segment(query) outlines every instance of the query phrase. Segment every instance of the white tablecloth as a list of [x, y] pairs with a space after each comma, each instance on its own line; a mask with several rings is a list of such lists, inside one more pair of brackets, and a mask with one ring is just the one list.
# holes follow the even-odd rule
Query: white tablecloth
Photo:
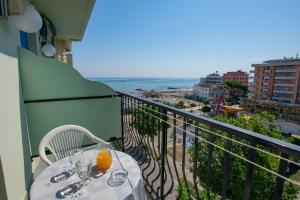
[[[97, 200], [101, 199], [108, 200], [131, 199], [140, 200], [145, 200], [146, 198], [141, 171], [136, 161], [129, 155], [119, 151], [115, 151], [124, 168], [128, 171], [128, 180], [121, 185], [117, 187], [113, 187], [108, 184], [108, 180], [113, 169], [121, 168], [118, 160], [112, 151], [113, 161], [111, 168], [103, 175], [98, 177], [94, 176], [89, 184], [83, 193], [83, 195], [75, 199], [82, 200]], [[74, 175], [63, 181], [56, 183], [50, 182], [51, 178], [58, 174], [60, 174], [68, 163], [70, 158], [63, 158], [65, 159], [59, 160], [48, 167], [41, 173], [33, 183], [31, 188], [30, 195], [31, 200], [47, 200], [60, 199], [57, 196], [57, 192], [64, 187], [72, 183], [80, 181], [79, 176], [75, 173]], [[86, 156], [92, 159], [94, 168], [95, 170], [96, 156], [99, 151], [92, 150], [84, 152], [84, 156]], [[63, 199], [72, 199], [67, 197]], [[131, 184], [134, 188], [132, 190]]]

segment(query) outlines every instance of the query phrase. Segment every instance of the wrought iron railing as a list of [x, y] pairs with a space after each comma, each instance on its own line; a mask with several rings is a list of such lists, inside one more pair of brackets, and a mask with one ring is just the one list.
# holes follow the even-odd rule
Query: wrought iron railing
[[[122, 126], [123, 150], [135, 158], [140, 165], [143, 175], [145, 187], [150, 198], [155, 199], [248, 199], [259, 199], [259, 194], [252, 190], [253, 185], [260, 184], [259, 180], [255, 180], [257, 173], [264, 172], [271, 178], [269, 183], [274, 183], [271, 187], [272, 199], [282, 199], [285, 183], [300, 186], [300, 182], [290, 177], [290, 171], [293, 169], [300, 170], [297, 161], [300, 157], [300, 146], [289, 143], [212, 119], [184, 111], [139, 97], [119, 92], [122, 110]], [[266, 155], [270, 158], [277, 159], [277, 170], [266, 165], [260, 154]], [[245, 170], [239, 174], [235, 163], [236, 159], [243, 161], [240, 168]], [[232, 188], [232, 182], [243, 180], [239, 188]], [[242, 196], [234, 195], [234, 189], [242, 191]], [[215, 185], [217, 179], [221, 179], [220, 184]], [[221, 169], [217, 172], [216, 168]]]

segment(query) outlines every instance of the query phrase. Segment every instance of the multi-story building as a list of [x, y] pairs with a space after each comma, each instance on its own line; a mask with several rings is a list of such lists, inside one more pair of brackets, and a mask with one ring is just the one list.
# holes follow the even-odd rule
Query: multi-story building
[[197, 84], [197, 86], [196, 84], [193, 88], [193, 94], [194, 98], [198, 99], [196, 100], [204, 101], [209, 100], [210, 96], [210, 88], [208, 87], [202, 86]]
[[208, 74], [206, 77], [206, 83], [209, 84], [216, 84], [221, 83], [222, 79], [222, 76], [219, 75], [218, 71], [214, 72], [216, 73]]
[[253, 96], [254, 99], [265, 100], [271, 100], [286, 103], [300, 104], [300, 58], [283, 58], [285, 59], [280, 59], [265, 61], [260, 64], [251, 64], [255, 69], [254, 77]]
[[248, 73], [246, 72], [244, 72], [240, 70], [239, 70], [235, 72], [228, 72], [223, 75], [223, 81], [238, 81], [242, 83], [244, 85], [248, 85]]
[[193, 97], [197, 99], [197, 100], [204, 101], [209, 100], [214, 98], [216, 94], [218, 85], [222, 82], [222, 76], [219, 75], [217, 71], [215, 73], [209, 74], [204, 78], [200, 78], [200, 79], [199, 83], [195, 84], [193, 88], [192, 93]]
[[249, 97], [253, 97], [254, 95], [255, 90], [253, 89], [254, 83], [254, 72], [255, 72], [254, 70], [250, 70], [249, 72], [248, 81], [248, 85]]

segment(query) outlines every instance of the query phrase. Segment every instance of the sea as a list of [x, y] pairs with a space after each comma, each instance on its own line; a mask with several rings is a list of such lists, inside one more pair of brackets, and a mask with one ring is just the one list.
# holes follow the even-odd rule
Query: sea
[[114, 89], [114, 90], [126, 92], [133, 92], [137, 90], [135, 89], [148, 90], [162, 90], [172, 88], [190, 88], [195, 84], [199, 82], [199, 78], [155, 78], [147, 77], [149, 78], [139, 77], [130, 78], [128, 77], [95, 77], [91, 78], [87, 78], [90, 80], [102, 82], [108, 85]]

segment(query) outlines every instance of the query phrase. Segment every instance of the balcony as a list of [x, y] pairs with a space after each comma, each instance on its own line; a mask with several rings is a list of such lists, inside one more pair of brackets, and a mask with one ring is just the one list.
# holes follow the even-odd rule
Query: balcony
[[293, 99], [292, 98], [284, 97], [274, 97], [273, 95], [272, 100], [273, 100], [286, 103], [292, 103]]
[[[42, 169], [35, 166], [38, 155], [38, 147], [41, 140], [48, 131], [62, 124], [75, 124], [83, 126], [91, 131], [98, 137], [112, 142], [116, 148], [132, 156], [140, 166], [146, 191], [150, 199], [253, 199], [253, 194], [257, 195], [254, 186], [267, 184], [272, 186], [271, 191], [261, 191], [270, 193], [273, 200], [281, 199], [286, 185], [300, 186], [299, 180], [292, 179], [289, 169], [299, 169], [300, 164], [295, 161], [300, 160], [300, 147], [274, 138], [228, 124], [203, 116], [197, 115], [155, 102], [128, 94], [114, 91], [107, 85], [84, 79], [71, 65], [65, 64], [54, 59], [37, 56], [31, 52], [24, 49], [14, 49], [19, 40], [13, 41], [1, 33], [1, 39], [6, 40], [18, 54], [13, 57], [5, 56], [3, 61], [9, 70], [4, 70], [4, 87], [8, 86], [2, 97], [5, 101], [2, 105], [2, 125], [0, 165], [0, 199], [27, 199], [31, 184]], [[69, 2], [49, 1], [45, 2], [33, 0], [29, 2], [34, 2], [38, 9], [55, 20], [59, 38], [63, 38], [67, 41], [81, 40], [94, 3], [94, 1], [78, 1], [76, 5]], [[274, 161], [271, 166], [266, 165], [261, 155], [266, 155]], [[259, 173], [268, 178], [265, 183], [256, 178]], [[241, 196], [234, 196], [234, 191], [241, 191]], [[235, 188], [231, 187], [238, 179], [239, 186]], [[86, 148], [94, 144], [85, 142]], [[242, 161], [237, 167], [236, 160]], [[216, 183], [216, 177], [221, 181]], [[89, 199], [85, 195], [82, 199]]]
[[273, 90], [273, 93], [282, 94], [295, 94], [295, 91], [287, 90]]
[[276, 72], [296, 72], [296, 69], [278, 69], [276, 70], [274, 71]]
[[[300, 165], [296, 162], [300, 157], [300, 147], [292, 144], [215, 120], [207, 117], [194, 114], [159, 103], [124, 93], [117, 93], [104, 84], [86, 80], [71, 66], [60, 62], [39, 57], [23, 49], [20, 49], [19, 67], [24, 100], [21, 104], [26, 110], [19, 113], [23, 115], [25, 129], [20, 135], [29, 137], [20, 138], [23, 142], [24, 166], [27, 170], [29, 189], [32, 181], [32, 177], [36, 177], [41, 169], [37, 167], [31, 170], [31, 158], [38, 158], [38, 147], [42, 137], [50, 130], [62, 124], [73, 124], [80, 125], [88, 129], [98, 137], [112, 142], [119, 149], [132, 156], [138, 163], [141, 169], [144, 183], [149, 199], [183, 199], [186, 194], [188, 199], [219, 198], [232, 198], [232, 191], [240, 191], [236, 199], [253, 199], [257, 184], [266, 184], [257, 179], [257, 174], [261, 173], [268, 177], [267, 184], [272, 186], [271, 196], [275, 199], [280, 199], [283, 193], [284, 185], [289, 183], [300, 187], [300, 183], [290, 178], [290, 174], [287, 169], [299, 169]], [[261, 154], [270, 156], [274, 161], [274, 167], [267, 166], [262, 158]], [[243, 172], [236, 171], [236, 160]], [[19, 181], [23, 177], [14, 177], [13, 182]], [[236, 188], [232, 186], [238, 179], [239, 184]], [[5, 170], [4, 174], [11, 171]], [[33, 171], [34, 176], [30, 176]]]
[[294, 84], [288, 83], [276, 83], [275, 81], [274, 86], [290, 87], [294, 87]]
[[263, 82], [263, 86], [269, 86], [269, 82]]
[[295, 76], [281, 76], [277, 75], [276, 77], [275, 75], [275, 79], [280, 79], [283, 80], [281, 79], [290, 80], [295, 80]]

